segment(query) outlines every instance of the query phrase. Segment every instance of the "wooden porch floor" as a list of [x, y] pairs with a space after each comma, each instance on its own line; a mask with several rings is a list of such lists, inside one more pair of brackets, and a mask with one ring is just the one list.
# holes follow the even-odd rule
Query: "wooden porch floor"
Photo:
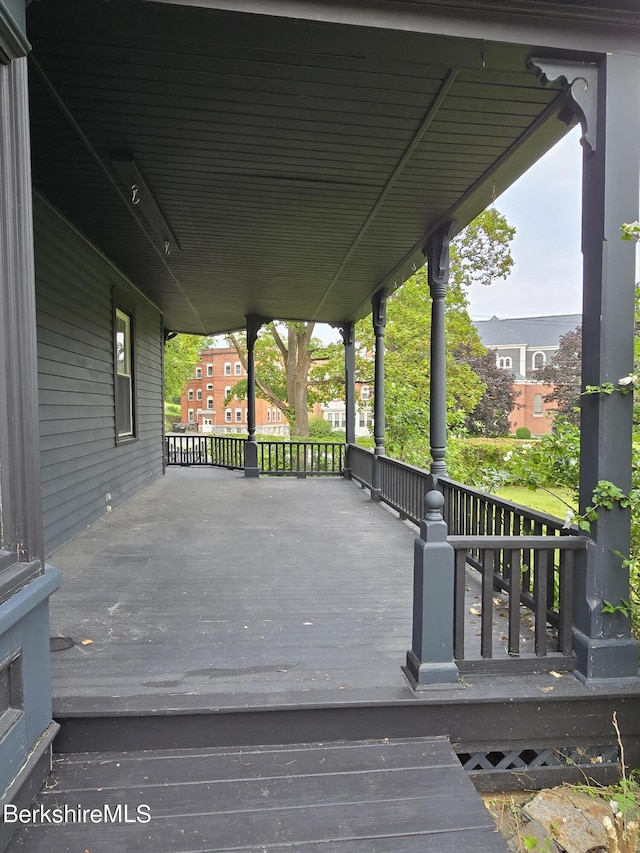
[[52, 654], [54, 718], [63, 724], [56, 748], [62, 751], [177, 748], [411, 736], [448, 736], [458, 751], [489, 750], [506, 743], [547, 745], [615, 743], [610, 719], [613, 707], [636, 733], [640, 695], [638, 685], [585, 686], [571, 675], [466, 676], [460, 685], [436, 687], [416, 695], [400, 670], [410, 643], [414, 527], [376, 503], [354, 483], [339, 479], [245, 478], [240, 473], [210, 468], [177, 468], [52, 555], [50, 561], [63, 571], [63, 585], [51, 600], [52, 636], [73, 638], [73, 647]]
[[415, 529], [368, 500], [368, 493], [338, 479], [261, 478], [249, 481], [236, 471], [169, 468], [167, 475], [53, 555], [49, 561], [64, 572], [63, 588], [51, 601], [52, 636], [72, 637], [75, 646], [52, 655], [54, 702], [87, 697], [177, 696], [259, 694], [271, 696], [294, 692], [339, 692], [363, 688], [407, 689], [400, 669], [411, 635], [412, 549]]

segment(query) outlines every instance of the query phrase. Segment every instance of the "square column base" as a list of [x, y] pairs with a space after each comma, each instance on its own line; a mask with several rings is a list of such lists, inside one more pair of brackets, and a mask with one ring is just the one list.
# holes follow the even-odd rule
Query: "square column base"
[[417, 691], [424, 690], [436, 685], [452, 687], [462, 687], [459, 678], [459, 671], [454, 661], [448, 662], [421, 663], [414, 652], [410, 650], [407, 654], [407, 664], [401, 668], [413, 689]]
[[258, 466], [258, 449], [257, 442], [255, 441], [248, 440], [245, 445], [245, 458], [244, 475], [245, 477], [256, 478], [260, 476], [260, 470]]
[[617, 682], [632, 683], [640, 682], [638, 663], [638, 643], [633, 637], [606, 638], [591, 638], [574, 627], [573, 632], [573, 646], [578, 661], [574, 675], [587, 684], [601, 683], [606, 684], [613, 684]]

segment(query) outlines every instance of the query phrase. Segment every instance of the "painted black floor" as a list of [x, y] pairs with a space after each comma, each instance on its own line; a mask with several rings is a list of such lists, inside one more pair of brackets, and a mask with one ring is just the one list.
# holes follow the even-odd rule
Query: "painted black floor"
[[[69, 755], [56, 759], [50, 783], [35, 805], [53, 818], [55, 809], [96, 810], [88, 821], [53, 825], [40, 820], [20, 830], [7, 853], [131, 853], [212, 853], [216, 851], [323, 851], [339, 853], [506, 853], [507, 847], [445, 737], [309, 744], [268, 747]], [[104, 816], [127, 817], [130, 822], [103, 822]]]

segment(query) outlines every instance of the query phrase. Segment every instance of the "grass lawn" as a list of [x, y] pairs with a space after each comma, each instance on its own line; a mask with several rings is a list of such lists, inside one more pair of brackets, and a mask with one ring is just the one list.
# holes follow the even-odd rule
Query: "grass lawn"
[[537, 490], [533, 491], [524, 487], [508, 486], [498, 491], [498, 496], [505, 499], [560, 518], [564, 520], [569, 505], [575, 510], [576, 508], [570, 492], [560, 489], [554, 489], [550, 491]]

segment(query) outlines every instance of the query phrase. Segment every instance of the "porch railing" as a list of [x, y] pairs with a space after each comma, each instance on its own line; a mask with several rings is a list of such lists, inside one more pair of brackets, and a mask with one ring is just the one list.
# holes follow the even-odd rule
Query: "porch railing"
[[199, 435], [171, 435], [165, 437], [165, 461], [167, 465], [174, 466], [209, 465], [213, 464], [211, 436]]
[[[344, 467], [345, 445], [341, 442], [300, 442], [258, 441], [258, 464], [262, 473], [268, 475], [313, 476], [323, 475], [340, 476]], [[168, 466], [212, 466], [243, 470], [245, 463], [245, 452], [246, 438], [214, 435], [166, 435], [165, 440], [165, 461]]]
[[[572, 664], [572, 602], [574, 555], [588, 546], [578, 527], [568, 527], [562, 520], [466, 486], [447, 477], [438, 477], [437, 487], [444, 497], [443, 516], [448, 528], [448, 540], [455, 550], [455, 597], [454, 654], [463, 669], [477, 668], [494, 669], [570, 668]], [[351, 445], [348, 450], [352, 478], [372, 489], [374, 463], [379, 466], [380, 499], [419, 527], [425, 512], [425, 493], [434, 486], [428, 471], [383, 456], [375, 458], [370, 451]], [[479, 633], [465, 638], [465, 619], [475, 615]], [[478, 596], [470, 601], [467, 588], [475, 575]], [[501, 643], [500, 653], [493, 655], [496, 643]], [[469, 567], [478, 571], [469, 577]], [[541, 658], [549, 659], [543, 667]]]
[[372, 488], [373, 484], [373, 471], [374, 457], [373, 453], [368, 450], [353, 444], [350, 444], [347, 449], [348, 459], [348, 465], [350, 470], [351, 478], [368, 488]]
[[[581, 536], [554, 537], [546, 535], [518, 536], [453, 536], [447, 538], [455, 553], [454, 610], [454, 656], [460, 670], [501, 669], [528, 671], [554, 668], [560, 670], [573, 668], [572, 619], [574, 556], [579, 551], [586, 549], [588, 540]], [[469, 583], [470, 554], [480, 555], [476, 565], [480, 572], [479, 594], [473, 595], [473, 582]], [[502, 655], [494, 656], [494, 646], [500, 642]], [[547, 658], [547, 665], [543, 667], [540, 658]], [[479, 621], [479, 632], [474, 623]], [[508, 657], [504, 655], [505, 644]]]
[[258, 463], [262, 474], [308, 476], [328, 475], [341, 476], [344, 465], [344, 455], [345, 447], [344, 443], [332, 442], [267, 442], [259, 441], [258, 446]]

